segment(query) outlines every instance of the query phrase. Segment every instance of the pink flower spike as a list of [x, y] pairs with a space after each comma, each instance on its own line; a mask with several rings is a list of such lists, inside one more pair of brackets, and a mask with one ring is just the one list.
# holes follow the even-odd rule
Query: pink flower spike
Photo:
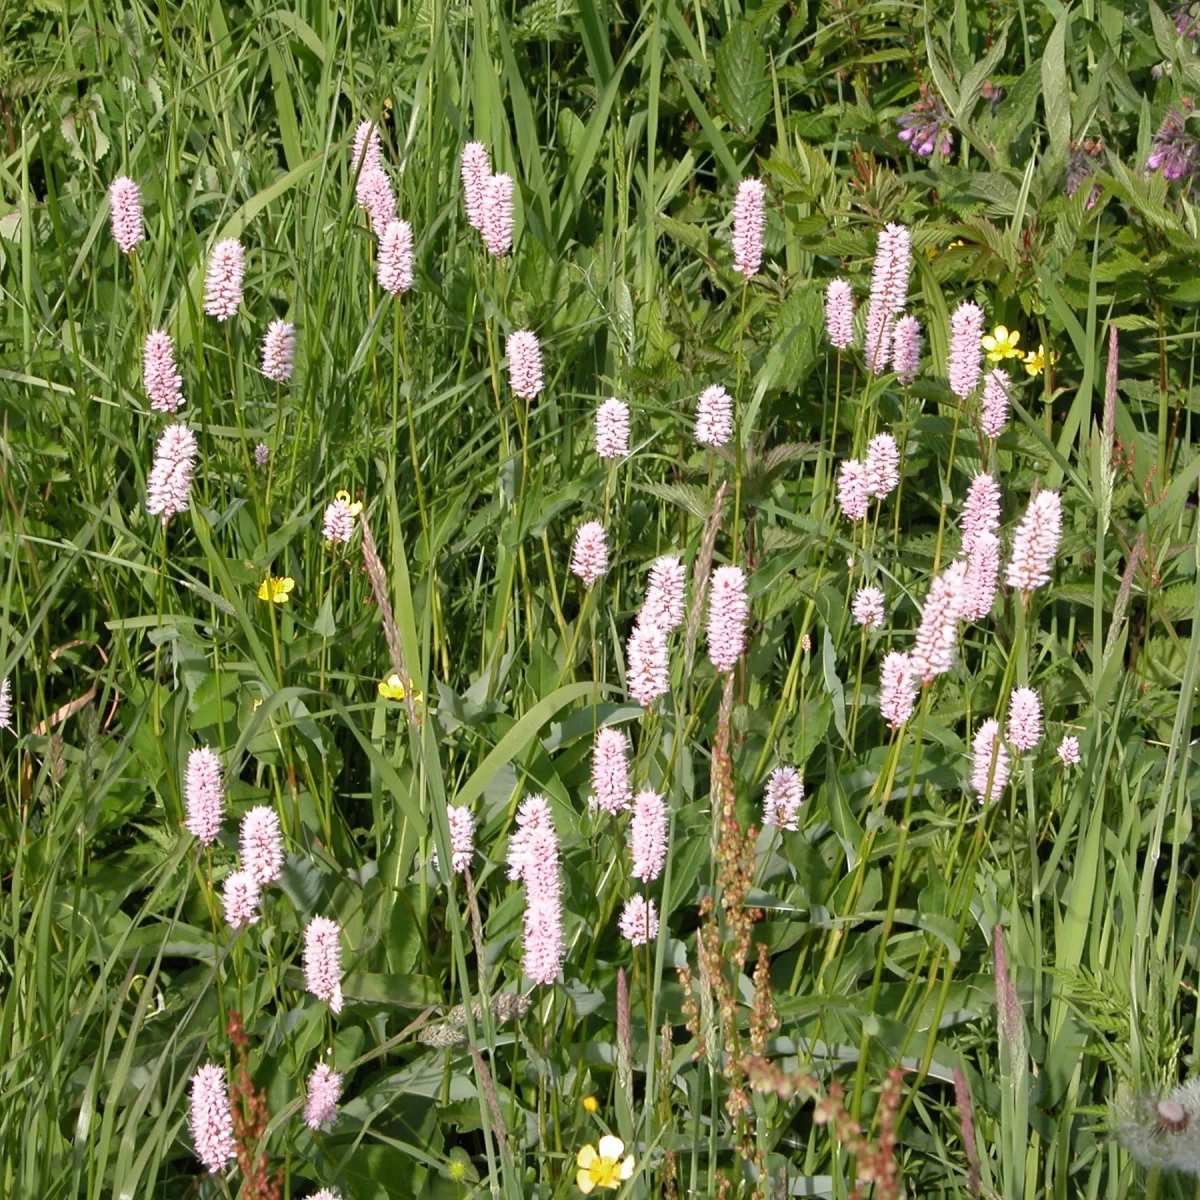
[[665, 630], [656, 623], [637, 624], [628, 639], [627, 648], [626, 682], [630, 695], [645, 708], [649, 708], [658, 697], [666, 694], [669, 690], [668, 657]]
[[223, 903], [226, 922], [235, 930], [243, 930], [258, 921], [258, 907], [261, 896], [261, 890], [257, 881], [249, 871], [244, 870], [228, 874], [223, 885]]
[[880, 498], [886, 497], [898, 485], [900, 477], [900, 463], [898, 447], [894, 437], [889, 433], [880, 433], [870, 439], [865, 464], [866, 483], [871, 495]]
[[167, 332], [155, 330], [146, 336], [143, 355], [143, 375], [144, 387], [151, 406], [154, 410], [170, 414], [175, 413], [183, 402], [181, 377], [176, 370], [173, 341]]
[[467, 218], [469, 225], [480, 231], [484, 229], [485, 199], [486, 184], [491, 174], [489, 155], [483, 144], [477, 141], [467, 143], [461, 152], [460, 169]]
[[127, 176], [121, 175], [114, 179], [109, 190], [111, 234], [123, 253], [130, 254], [138, 244], [144, 240], [144, 227], [140, 189], [136, 182]]
[[575, 535], [570, 566], [570, 570], [589, 588], [606, 573], [608, 566], [608, 554], [604, 527], [600, 522], [590, 521], [579, 526]]
[[187, 763], [184, 789], [186, 811], [185, 828], [204, 845], [211, 845], [217, 838], [222, 821], [224, 802], [221, 761], [209, 747], [199, 747], [190, 751]]
[[915, 636], [911, 659], [913, 672], [928, 684], [938, 675], [947, 672], [953, 664], [957, 647], [958, 623], [962, 616], [966, 598], [965, 583], [967, 564], [957, 560], [933, 580], [922, 613], [921, 621]]
[[1040, 742], [1042, 731], [1042, 710], [1040, 698], [1035, 690], [1026, 687], [1013, 690], [1006, 722], [1008, 736], [1014, 747], [1020, 752], [1031, 750]]
[[661, 556], [652, 564], [645, 600], [637, 619], [638, 624], [656, 624], [665, 632], [670, 632], [681, 623], [684, 613], [686, 589], [686, 570], [678, 558], [671, 556]]
[[1062, 517], [1060, 496], [1056, 491], [1041, 491], [1033, 498], [1013, 538], [1012, 551], [1006, 574], [1006, 584], [1025, 594], [1050, 582], [1051, 571], [1061, 536]]
[[648, 900], [640, 895], [634, 895], [624, 906], [619, 921], [619, 929], [622, 937], [635, 947], [649, 944], [657, 939], [659, 927], [658, 914], [653, 900]]
[[866, 468], [862, 462], [852, 459], [843, 461], [839, 466], [838, 481], [838, 501], [844, 515], [853, 522], [863, 519], [867, 513], [871, 496], [870, 485]]
[[980, 798], [980, 803], [994, 802], [1003, 795], [1008, 782], [1010, 765], [1007, 749], [999, 738], [999, 725], [995, 719], [989, 718], [982, 723], [973, 741], [972, 788]]
[[266, 805], [259, 805], [250, 809], [243, 818], [240, 831], [240, 853], [245, 870], [264, 888], [281, 877], [284, 859], [279, 819], [273, 808]]
[[157, 443], [154, 462], [147, 480], [147, 513], [161, 517], [161, 525], [165, 528], [170, 517], [188, 510], [190, 491], [197, 449], [197, 443], [191, 430], [183, 424], [172, 424], [164, 430]]
[[892, 367], [902, 385], [911, 384], [919, 372], [922, 347], [921, 324], [914, 316], [904, 316], [897, 321], [893, 333]]
[[357, 125], [353, 146], [351, 164], [352, 172], [361, 175], [369, 170], [382, 168], [381, 140], [377, 124], [370, 120], [364, 120]]
[[739, 186], [734, 205], [734, 229], [732, 237], [735, 270], [741, 273], [747, 280], [757, 273], [761, 264], [765, 220], [764, 203], [765, 189], [761, 181], [756, 179], [744, 179]]
[[528, 842], [534, 830], [554, 828], [548, 803], [540, 794], [534, 794], [523, 800], [519, 806], [516, 819], [517, 828], [510, 837], [507, 855], [508, 870], [507, 877], [509, 881], [523, 880], [529, 859]]
[[965, 500], [961, 522], [962, 553], [970, 554], [975, 538], [982, 532], [993, 533], [1000, 528], [1001, 514], [1001, 492], [999, 486], [991, 475], [985, 473], [977, 476], [972, 480]]
[[698, 398], [695, 431], [696, 442], [713, 448], [725, 445], [730, 440], [733, 431], [732, 416], [732, 400], [724, 388], [718, 385], [714, 385], [705, 389]]
[[190, 1126], [196, 1155], [212, 1175], [221, 1172], [229, 1162], [237, 1158], [233, 1135], [233, 1123], [224, 1067], [209, 1063], [199, 1069], [192, 1078], [190, 1088]]
[[667, 812], [663, 797], [651, 790], [646, 790], [639, 793], [633, 800], [633, 814], [629, 829], [629, 843], [632, 861], [631, 876], [648, 884], [659, 877], [665, 863], [667, 847]]
[[628, 775], [628, 738], [621, 730], [609, 727], [598, 730], [595, 739], [592, 759], [591, 778], [593, 793], [589, 801], [589, 807], [597, 807], [609, 815], [615, 815], [627, 809], [633, 800]]
[[854, 302], [852, 289], [849, 283], [841, 279], [834, 279], [827, 286], [825, 296], [825, 312], [826, 328], [831, 344], [841, 352], [850, 346], [854, 339]]
[[501, 173], [489, 177], [484, 186], [482, 235], [489, 252], [497, 257], [503, 257], [511, 250], [513, 241], [514, 215], [513, 199], [515, 183], [509, 175]]
[[894, 730], [901, 728], [911, 717], [915, 703], [915, 680], [911, 661], [908, 655], [893, 651], [886, 655], [882, 664], [879, 694], [881, 714], [889, 727]]
[[798, 815], [804, 796], [803, 780], [794, 766], [784, 766], [776, 769], [770, 777], [765, 791], [763, 821], [764, 826], [774, 826], [791, 831], [798, 830]]
[[997, 368], [988, 372], [984, 379], [984, 385], [981, 406], [981, 428], [986, 438], [993, 440], [999, 437], [1008, 421], [1009, 393], [1009, 376], [1001, 369]]
[[852, 616], [857, 625], [870, 629], [882, 626], [885, 618], [884, 601], [884, 593], [878, 588], [869, 586], [857, 590], [852, 606]]
[[343, 1083], [342, 1076], [324, 1063], [318, 1063], [309, 1076], [306, 1087], [307, 1097], [304, 1115], [305, 1124], [312, 1130], [317, 1131], [334, 1123], [337, 1117], [337, 1105], [341, 1095]]
[[711, 662], [718, 672], [732, 671], [745, 650], [746, 630], [750, 615], [750, 608], [746, 593], [746, 578], [741, 568], [734, 566], [722, 566], [713, 571], [710, 589], [707, 631], [708, 654]]
[[994, 602], [999, 577], [1000, 563], [1000, 545], [996, 535], [985, 530], [979, 532], [974, 538], [971, 550], [967, 557], [964, 606], [962, 615], [964, 620], [974, 622], [982, 621], [990, 615]]
[[335, 1015], [342, 1011], [343, 999], [341, 984], [341, 964], [340, 927], [333, 921], [321, 915], [312, 919], [306, 927], [303, 960], [306, 989], [318, 999], [327, 1003]]
[[411, 226], [406, 220], [391, 220], [387, 225], [382, 236], [377, 265], [377, 280], [381, 288], [397, 297], [412, 288], [414, 276], [414, 244]]
[[983, 310], [971, 301], [963, 301], [951, 316], [950, 326], [951, 336], [948, 358], [948, 377], [951, 390], [962, 399], [968, 398], [978, 385], [982, 369], [982, 351], [981, 341], [985, 319]]
[[517, 396], [530, 402], [538, 396], [543, 386], [543, 366], [540, 345], [535, 334], [528, 330], [516, 330], [507, 337], [506, 346], [510, 385]]
[[323, 1188], [311, 1196], [306, 1200], [342, 1200], [340, 1194], [330, 1189]]
[[226, 239], [216, 244], [211, 252], [205, 280], [204, 311], [221, 323], [236, 315], [242, 301], [245, 264], [243, 247], [237, 239]]
[[380, 165], [363, 170], [359, 177], [356, 189], [356, 198], [359, 205], [366, 213], [376, 238], [382, 239], [389, 223], [396, 219], [396, 202], [388, 176]]
[[595, 423], [595, 445], [598, 456], [607, 459], [618, 459], [628, 454], [628, 450], [630, 419], [628, 406], [616, 398], [608, 398], [597, 408]]
[[892, 356], [892, 328], [895, 317], [904, 311], [911, 268], [911, 244], [909, 232], [903, 225], [888, 224], [879, 234], [873, 272], [871, 292], [866, 325], [865, 353], [868, 367], [876, 376], [884, 371]]
[[0, 680], [0, 729], [12, 729], [13, 706], [12, 699], [12, 690], [10, 681], [7, 677]]
[[555, 981], [561, 968], [564, 951], [561, 904], [561, 882], [557, 836], [551, 824], [529, 828], [524, 852], [525, 860], [522, 877], [525, 887], [525, 905], [522, 970], [536, 984], [549, 985]]
[[269, 447], [263, 442], [256, 444], [254, 453], [255, 465], [260, 468], [265, 467], [269, 461], [270, 453]]
[[295, 326], [289, 322], [279, 319], [270, 322], [262, 344], [261, 357], [261, 372], [264, 377], [279, 384], [288, 382], [292, 376], [295, 345]]
[[1067, 734], [1062, 740], [1057, 749], [1057, 754], [1064, 768], [1080, 763], [1080, 744], [1076, 737]]
[[475, 820], [470, 808], [466, 806], [447, 805], [447, 818], [449, 827], [452, 868], [455, 873], [461, 874], [469, 869], [474, 853]]
[[356, 528], [357, 510], [361, 510], [361, 506], [351, 502], [344, 493], [335, 498], [325, 509], [323, 524], [323, 539], [332, 544], [347, 544], [351, 539]]

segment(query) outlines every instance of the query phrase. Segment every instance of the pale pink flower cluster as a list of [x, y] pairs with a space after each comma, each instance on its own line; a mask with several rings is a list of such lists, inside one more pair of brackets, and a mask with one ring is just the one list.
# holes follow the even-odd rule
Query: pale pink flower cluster
[[948, 378], [952, 392], [963, 399], [968, 398], [978, 385], [982, 368], [982, 352], [981, 340], [985, 319], [983, 310], [972, 301], [962, 301], [952, 315], [950, 323], [951, 337], [948, 358]]
[[877, 498], [884, 498], [898, 485], [900, 477], [898, 446], [892, 434], [884, 432], [876, 435], [870, 439], [864, 467], [867, 487], [871, 495]]
[[223, 903], [226, 922], [235, 930], [243, 930], [258, 921], [258, 907], [261, 896], [261, 889], [255, 877], [247, 870], [230, 873], [223, 883]]
[[1001, 518], [1001, 492], [998, 484], [990, 474], [984, 473], [975, 477], [968, 489], [961, 520], [962, 552], [969, 555], [975, 538], [982, 532], [993, 533], [999, 529]]
[[827, 286], [825, 296], [825, 319], [827, 332], [831, 343], [837, 350], [844, 350], [851, 345], [854, 339], [854, 304], [852, 288], [849, 283], [841, 279], [834, 279]]
[[765, 790], [763, 820], [764, 826], [776, 826], [793, 832], [798, 829], [798, 815], [804, 796], [803, 780], [796, 768], [790, 765], [777, 768], [770, 777]]
[[597, 807], [606, 813], [614, 815], [628, 808], [633, 798], [628, 776], [628, 739], [621, 730], [609, 727], [598, 730], [595, 738], [592, 760], [591, 778], [593, 793], [589, 801], [589, 807]]
[[1070, 735], [1065, 735], [1057, 749], [1057, 755], [1065, 768], [1080, 763], [1080, 745], [1077, 737]]
[[967, 565], [960, 560], [953, 563], [932, 582], [915, 637], [911, 658], [913, 672], [926, 683], [950, 669], [954, 662], [958, 637], [958, 622], [962, 618], [966, 595], [965, 581]]
[[447, 818], [449, 829], [452, 870], [456, 873], [461, 874], [467, 871], [470, 866], [474, 853], [475, 819], [469, 807], [461, 806], [447, 805]]
[[382, 239], [389, 223], [396, 219], [396, 201], [389, 178], [381, 162], [365, 169], [359, 175], [356, 187], [356, 199], [359, 207], [366, 212], [376, 237]]
[[981, 426], [984, 436], [992, 441], [999, 437], [1008, 421], [1009, 397], [1010, 382], [1007, 373], [998, 368], [988, 372], [984, 378], [984, 384], [981, 402]]
[[349, 542], [355, 530], [356, 520], [355, 506], [344, 496], [337, 496], [326, 508], [323, 521], [323, 539], [332, 544], [344, 544]]
[[144, 238], [143, 214], [139, 185], [127, 176], [121, 175], [114, 179], [109, 189], [111, 233], [122, 252], [128, 255]]
[[543, 365], [539, 343], [535, 334], [528, 330], [517, 330], [509, 335], [506, 344], [510, 384], [514, 393], [519, 397], [528, 401], [534, 400], [543, 388]]
[[761, 264], [765, 219], [764, 204], [765, 188], [759, 179], [744, 179], [739, 186], [734, 205], [734, 228], [732, 238], [735, 269], [748, 279], [757, 273]]
[[335, 1015], [342, 1011], [343, 997], [341, 982], [341, 963], [340, 928], [336, 922], [323, 916], [316, 916], [306, 926], [303, 962], [306, 990], [326, 1003]]
[[158, 411], [171, 414], [175, 413], [183, 402], [182, 389], [182, 379], [176, 368], [173, 342], [169, 334], [161, 330], [153, 330], [146, 336], [143, 355], [143, 375], [144, 387], [152, 408]]
[[838, 476], [838, 502], [844, 515], [851, 521], [857, 521], [866, 517], [871, 496], [870, 486], [865, 465], [858, 460], [850, 459], [840, 462]]
[[649, 944], [657, 939], [659, 928], [659, 922], [655, 902], [635, 894], [624, 906], [619, 921], [620, 934], [635, 947]]
[[657, 625], [667, 634], [680, 624], [684, 615], [686, 588], [686, 571], [680, 560], [673, 556], [660, 556], [652, 565], [645, 599], [637, 620], [638, 625]]
[[881, 714], [890, 729], [898, 729], [910, 719], [914, 709], [916, 682], [910, 657], [904, 653], [893, 651], [887, 654], [882, 663], [879, 695]]
[[284, 860], [279, 818], [273, 808], [267, 805], [258, 805], [251, 808], [243, 818], [240, 830], [240, 853], [245, 870], [262, 886], [267, 886], [281, 877]]
[[269, 447], [264, 443], [261, 442], [256, 444], [254, 454], [255, 465], [260, 468], [265, 467], [269, 461], [270, 453]]
[[352, 171], [359, 173], [382, 167], [381, 140], [377, 124], [370, 120], [364, 120], [357, 126], [353, 145], [351, 167]]
[[307, 1095], [304, 1116], [305, 1124], [311, 1129], [316, 1131], [333, 1124], [337, 1117], [337, 1105], [341, 1095], [343, 1083], [342, 1076], [323, 1063], [318, 1063], [309, 1076], [306, 1089]]
[[13, 706], [12, 699], [12, 690], [10, 681], [7, 677], [0, 680], [0, 729], [12, 729]]
[[223, 1067], [209, 1063], [199, 1069], [192, 1078], [190, 1087], [189, 1120], [196, 1155], [209, 1172], [214, 1174], [223, 1170], [228, 1162], [236, 1158], [232, 1114]]
[[631, 876], [647, 883], [654, 881], [660, 875], [666, 860], [667, 842], [667, 810], [662, 796], [650, 789], [638, 793], [633, 802], [633, 813], [629, 829], [629, 845], [632, 859]]
[[1019, 753], [1033, 749], [1041, 739], [1042, 727], [1042, 710], [1040, 698], [1036, 691], [1026, 686], [1014, 690], [1011, 695], [1009, 709], [1006, 722], [1008, 737]]
[[553, 827], [551, 812], [547, 801], [540, 794], [533, 794], [522, 801], [518, 808], [516, 819], [517, 828], [510, 837], [507, 855], [507, 877], [510, 882], [523, 880], [526, 866], [529, 860], [528, 847], [530, 836], [534, 830]]
[[922, 348], [921, 326], [917, 318], [909, 315], [901, 318], [896, 323], [893, 334], [892, 366], [901, 384], [910, 384], [915, 378], [919, 371]]
[[966, 561], [965, 589], [962, 619], [971, 622], [982, 621], [991, 614], [998, 583], [1000, 567], [1000, 543], [995, 534], [987, 530], [981, 530], [975, 534]]
[[598, 456], [608, 459], [616, 459], [622, 457], [628, 453], [630, 418], [628, 405], [614, 397], [606, 400], [597, 408], [595, 420], [595, 445]]
[[411, 225], [405, 220], [389, 220], [381, 237], [377, 268], [377, 280], [381, 288], [393, 295], [401, 295], [413, 286], [414, 245]]
[[209, 747], [192, 748], [188, 757], [185, 778], [185, 828], [204, 845], [211, 845], [217, 838], [222, 821], [224, 802], [221, 761]]
[[1010, 765], [1007, 749], [999, 737], [999, 723], [990, 717], [982, 723], [974, 738], [973, 751], [972, 788], [980, 798], [981, 803], [994, 802], [1002, 796], [1008, 783]]
[[626, 683], [631, 696], [646, 709], [659, 697], [666, 694], [669, 689], [667, 638], [666, 630], [655, 623], [638, 623], [633, 629], [627, 643]]
[[884, 594], [878, 587], [868, 586], [859, 589], [854, 598], [851, 611], [855, 623], [868, 629], [882, 627], [885, 617]]
[[484, 189], [482, 236], [489, 251], [498, 258], [506, 255], [512, 248], [514, 221], [513, 197], [514, 193], [514, 182], [508, 174], [501, 173], [488, 177]]
[[695, 431], [696, 441], [700, 444], [716, 448], [724, 445], [730, 440], [733, 431], [732, 414], [732, 399], [721, 385], [714, 385], [705, 389], [698, 398]]
[[148, 514], [160, 516], [164, 529], [171, 516], [187, 511], [197, 451], [196, 439], [191, 430], [183, 424], [172, 424], [164, 430], [157, 443], [154, 462], [147, 480], [147, 497], [146, 506]]
[[523, 802], [518, 812], [518, 830], [509, 841], [509, 877], [513, 879], [515, 871], [525, 887], [523, 958], [523, 972], [537, 984], [552, 984], [560, 971], [564, 952], [561, 903], [561, 882], [558, 844], [548, 806], [542, 797], [534, 796]]
[[293, 324], [281, 319], [277, 319], [270, 322], [262, 343], [261, 356], [261, 372], [264, 377], [274, 382], [281, 384], [289, 381], [293, 373], [295, 345], [295, 328]]
[[482, 231], [484, 219], [484, 199], [486, 183], [491, 173], [489, 156], [486, 147], [481, 143], [476, 141], [467, 143], [462, 150], [460, 164], [461, 179], [463, 185], [465, 206], [468, 223], [475, 229]]
[[206, 313], [222, 323], [236, 314], [242, 300], [245, 264], [243, 247], [238, 239], [227, 239], [217, 243], [212, 249], [206, 275], [203, 306]]
[[892, 356], [892, 328], [895, 317], [904, 311], [911, 268], [911, 242], [909, 232], [904, 226], [892, 223], [879, 233], [866, 326], [865, 351], [868, 368], [875, 374], [883, 373]]
[[1025, 594], [1049, 583], [1054, 559], [1060, 542], [1062, 523], [1061, 499], [1057, 492], [1041, 491], [1031, 501], [1013, 538], [1012, 551], [1006, 574], [1006, 584]]
[[734, 566], [721, 566], [714, 571], [711, 579], [707, 628], [707, 642], [709, 659], [718, 672], [732, 671], [745, 650], [746, 630], [750, 615], [750, 608], [746, 593], [746, 578], [741, 568]]
[[605, 529], [602, 523], [590, 520], [579, 527], [575, 536], [570, 564], [570, 570], [589, 588], [606, 573], [608, 566], [608, 554]]

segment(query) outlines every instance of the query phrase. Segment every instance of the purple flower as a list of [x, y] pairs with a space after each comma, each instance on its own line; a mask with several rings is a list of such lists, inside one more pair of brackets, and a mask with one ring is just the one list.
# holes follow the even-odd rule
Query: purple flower
[[965, 579], [965, 596], [962, 616], [965, 621], [981, 621], [989, 615], [993, 607], [1000, 569], [1000, 545], [996, 536], [988, 530], [981, 530], [974, 536], [967, 558], [967, 569]]
[[258, 805], [250, 809], [243, 818], [240, 831], [240, 848], [242, 861], [245, 868], [261, 886], [266, 886], [276, 881], [281, 875], [284, 861], [279, 820], [273, 808], [267, 805]]
[[989, 718], [982, 723], [973, 741], [972, 787], [980, 799], [980, 803], [994, 802], [1002, 796], [1007, 785], [1010, 767], [1007, 749], [999, 738], [999, 725], [995, 719]]
[[1080, 744], [1076, 737], [1067, 734], [1062, 740], [1057, 749], [1057, 754], [1065, 768], [1080, 763]]
[[867, 514], [871, 493], [866, 467], [862, 462], [852, 459], [843, 461], [839, 466], [838, 479], [838, 502], [844, 515], [853, 522], [863, 519]]
[[1005, 370], [997, 368], [988, 372], [985, 377], [981, 405], [981, 427], [985, 437], [991, 440], [998, 438], [1008, 421], [1009, 393], [1010, 380]]
[[1011, 695], [1009, 710], [1006, 723], [1009, 738], [1016, 749], [1023, 752], [1033, 749], [1041, 739], [1042, 727], [1042, 708], [1040, 698], [1035, 690], [1027, 687], [1014, 689]]
[[714, 385], [705, 389], [698, 398], [695, 431], [696, 442], [711, 447], [719, 447], [725, 445], [732, 435], [732, 400], [724, 388], [718, 385]]
[[412, 288], [414, 249], [412, 229], [408, 221], [392, 220], [387, 224], [381, 239], [377, 268], [377, 279], [380, 286], [393, 295], [400, 295]]
[[475, 820], [471, 811], [467, 806], [447, 805], [447, 819], [449, 827], [452, 868], [455, 873], [463, 874], [469, 867], [474, 853]]
[[484, 184], [482, 236], [488, 249], [496, 258], [506, 255], [512, 247], [514, 220], [513, 207], [514, 181], [508, 174], [500, 173], [489, 177]]
[[588, 806], [594, 805], [610, 815], [614, 815], [628, 808], [632, 800], [632, 793], [628, 777], [628, 739], [622, 731], [614, 728], [604, 728], [597, 731], [594, 744], [591, 775], [593, 793]]
[[900, 127], [899, 138], [908, 144], [913, 153], [928, 158], [936, 152], [946, 158], [953, 150], [953, 135], [951, 131], [951, 118], [939, 96], [923, 83], [920, 88], [921, 98], [912, 107], [910, 111], [896, 120]]
[[856, 624], [869, 629], [882, 626], [885, 616], [883, 592], [878, 587], [869, 586], [861, 588], [857, 591], [852, 604], [852, 615]]
[[510, 334], [506, 342], [506, 353], [511, 387], [517, 396], [528, 401], [534, 400], [543, 388], [543, 366], [539, 342], [535, 334], [528, 330], [517, 330]]
[[1163, 177], [1168, 180], [1178, 180], [1195, 173], [1200, 166], [1200, 140], [1186, 131], [1186, 124], [1193, 111], [1193, 103], [1185, 96], [1179, 106], [1169, 109], [1153, 139], [1152, 149], [1146, 164], [1149, 171], [1161, 170]]
[[764, 185], [758, 179], [744, 179], [739, 186], [734, 207], [734, 229], [732, 240], [735, 267], [747, 280], [757, 273], [761, 264], [765, 218], [764, 209]]
[[973, 478], [966, 497], [961, 522], [962, 552], [969, 555], [976, 537], [982, 532], [993, 533], [999, 528], [1001, 519], [1001, 494], [999, 486], [990, 474], [984, 473]]
[[984, 325], [984, 314], [982, 308], [970, 301], [962, 301], [951, 316], [950, 324], [951, 336], [948, 358], [948, 377], [951, 389], [959, 398], [967, 399], [978, 385], [982, 368], [982, 348], [981, 341]]
[[933, 580], [923, 609], [910, 658], [914, 673], [928, 684], [938, 675], [947, 672], [953, 664], [957, 647], [959, 621], [962, 617], [966, 599], [966, 563], [958, 560]]
[[254, 876], [247, 870], [232, 873], [226, 877], [223, 887], [223, 904], [226, 922], [235, 930], [245, 929], [258, 921], [258, 906], [261, 894], [260, 886]]
[[884, 498], [898, 485], [900, 477], [900, 459], [898, 446], [892, 434], [884, 432], [871, 438], [864, 466], [867, 486], [871, 495], [878, 498]]
[[601, 458], [616, 459], [628, 454], [629, 428], [630, 424], [629, 409], [625, 403], [614, 397], [606, 400], [598, 407], [595, 419], [595, 444], [597, 453]]
[[904, 316], [897, 321], [893, 331], [892, 366], [901, 384], [911, 384], [919, 371], [922, 347], [921, 324], [914, 316]]
[[1012, 551], [1006, 575], [1006, 584], [1023, 593], [1027, 593], [1048, 583], [1061, 536], [1062, 519], [1061, 500], [1058, 492], [1042, 491], [1033, 498], [1013, 538]]
[[636, 624], [627, 642], [626, 681], [630, 695], [645, 708], [649, 708], [656, 698], [667, 693], [669, 686], [667, 641], [665, 629], [657, 624], [650, 622]]
[[684, 615], [686, 587], [686, 570], [678, 558], [673, 556], [661, 556], [652, 564], [644, 603], [637, 619], [638, 625], [649, 624], [657, 625], [665, 632], [669, 632], [679, 625]]
[[899, 729], [911, 717], [915, 702], [915, 680], [911, 659], [907, 654], [893, 651], [886, 655], [882, 664], [879, 694], [881, 714], [891, 730]]
[[834, 279], [827, 286], [825, 297], [825, 310], [826, 328], [831, 343], [837, 350], [845, 350], [854, 340], [854, 302], [852, 289], [849, 283], [841, 279]]
[[367, 214], [376, 237], [382, 239], [389, 223], [396, 219], [396, 202], [388, 176], [380, 164], [364, 169], [359, 176], [356, 188], [356, 198], [359, 205]]
[[479, 230], [483, 230], [486, 183], [491, 174], [489, 155], [484, 145], [478, 141], [465, 144], [461, 154], [460, 167], [467, 219], [470, 225]]
[[536, 984], [548, 985], [554, 982], [561, 968], [564, 951], [561, 903], [561, 880], [557, 836], [548, 818], [546, 824], [529, 828], [524, 851], [523, 878], [526, 904], [524, 917], [522, 970]]
[[903, 226], [892, 222], [879, 232], [865, 334], [865, 353], [868, 367], [875, 374], [883, 373], [892, 355], [892, 328], [895, 317], [904, 311], [911, 268], [911, 241], [909, 231]]
[[241, 303], [245, 264], [243, 247], [237, 239], [226, 239], [216, 244], [212, 249], [206, 275], [203, 307], [206, 313], [223, 322], [235, 315]]
[[596, 521], [590, 521], [583, 524], [577, 529], [573, 545], [570, 567], [571, 572], [581, 579], [586, 587], [591, 588], [608, 570], [608, 555], [604, 525]]

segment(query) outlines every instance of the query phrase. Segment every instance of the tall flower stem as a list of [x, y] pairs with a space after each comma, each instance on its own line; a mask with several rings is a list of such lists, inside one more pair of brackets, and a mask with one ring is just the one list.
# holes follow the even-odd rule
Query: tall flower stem
[[748, 278], [743, 277], [737, 353], [737, 369], [735, 391], [735, 417], [734, 426], [735, 448], [735, 483], [732, 522], [731, 562], [736, 565], [739, 560], [739, 529], [744, 456], [742, 421], [744, 410], [742, 399], [742, 380], [744, 369], [744, 349], [748, 287]]

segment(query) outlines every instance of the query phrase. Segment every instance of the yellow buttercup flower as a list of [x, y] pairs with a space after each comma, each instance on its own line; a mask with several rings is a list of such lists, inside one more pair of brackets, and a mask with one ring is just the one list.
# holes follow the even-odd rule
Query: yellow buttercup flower
[[290, 594], [295, 586], [295, 580], [291, 577], [280, 577], [270, 576], [258, 589], [258, 598], [278, 604], [288, 603]]
[[598, 1147], [588, 1144], [578, 1150], [576, 1184], [584, 1194], [589, 1194], [597, 1187], [614, 1190], [631, 1177], [634, 1169], [634, 1159], [632, 1155], [622, 1157], [625, 1148], [620, 1138], [607, 1134], [599, 1140]]
[[1024, 368], [1028, 375], [1037, 376], [1045, 370], [1047, 358], [1052, 365], [1057, 362], [1060, 356], [1056, 351], [1047, 352], [1043, 344], [1039, 344], [1037, 351], [1027, 353], [1024, 358]]
[[585, 1111], [591, 1114], [597, 1113], [600, 1107], [599, 1103], [595, 1096], [589, 1095], [583, 1099], [582, 1104]]
[[1021, 352], [1017, 347], [1020, 337], [1019, 331], [1014, 330], [1010, 332], [1004, 325], [997, 325], [991, 335], [984, 335], [981, 340], [982, 345], [987, 353], [987, 358], [993, 362], [1000, 362], [1007, 358], [1021, 357]]
[[357, 502], [351, 503], [351, 496], [349, 492], [345, 490], [339, 490], [335, 495], [335, 500], [341, 501], [347, 505], [347, 510], [350, 516], [357, 516], [363, 511], [363, 502]]
[[[386, 681], [380, 681], [377, 686], [378, 694], [386, 699], [398, 701], [403, 701], [406, 694], [406, 687], [397, 673], [392, 673]], [[413, 699], [415, 704], [423, 704], [423, 693], [418, 690], [413, 690]], [[410, 679], [409, 687], [413, 686]]]

